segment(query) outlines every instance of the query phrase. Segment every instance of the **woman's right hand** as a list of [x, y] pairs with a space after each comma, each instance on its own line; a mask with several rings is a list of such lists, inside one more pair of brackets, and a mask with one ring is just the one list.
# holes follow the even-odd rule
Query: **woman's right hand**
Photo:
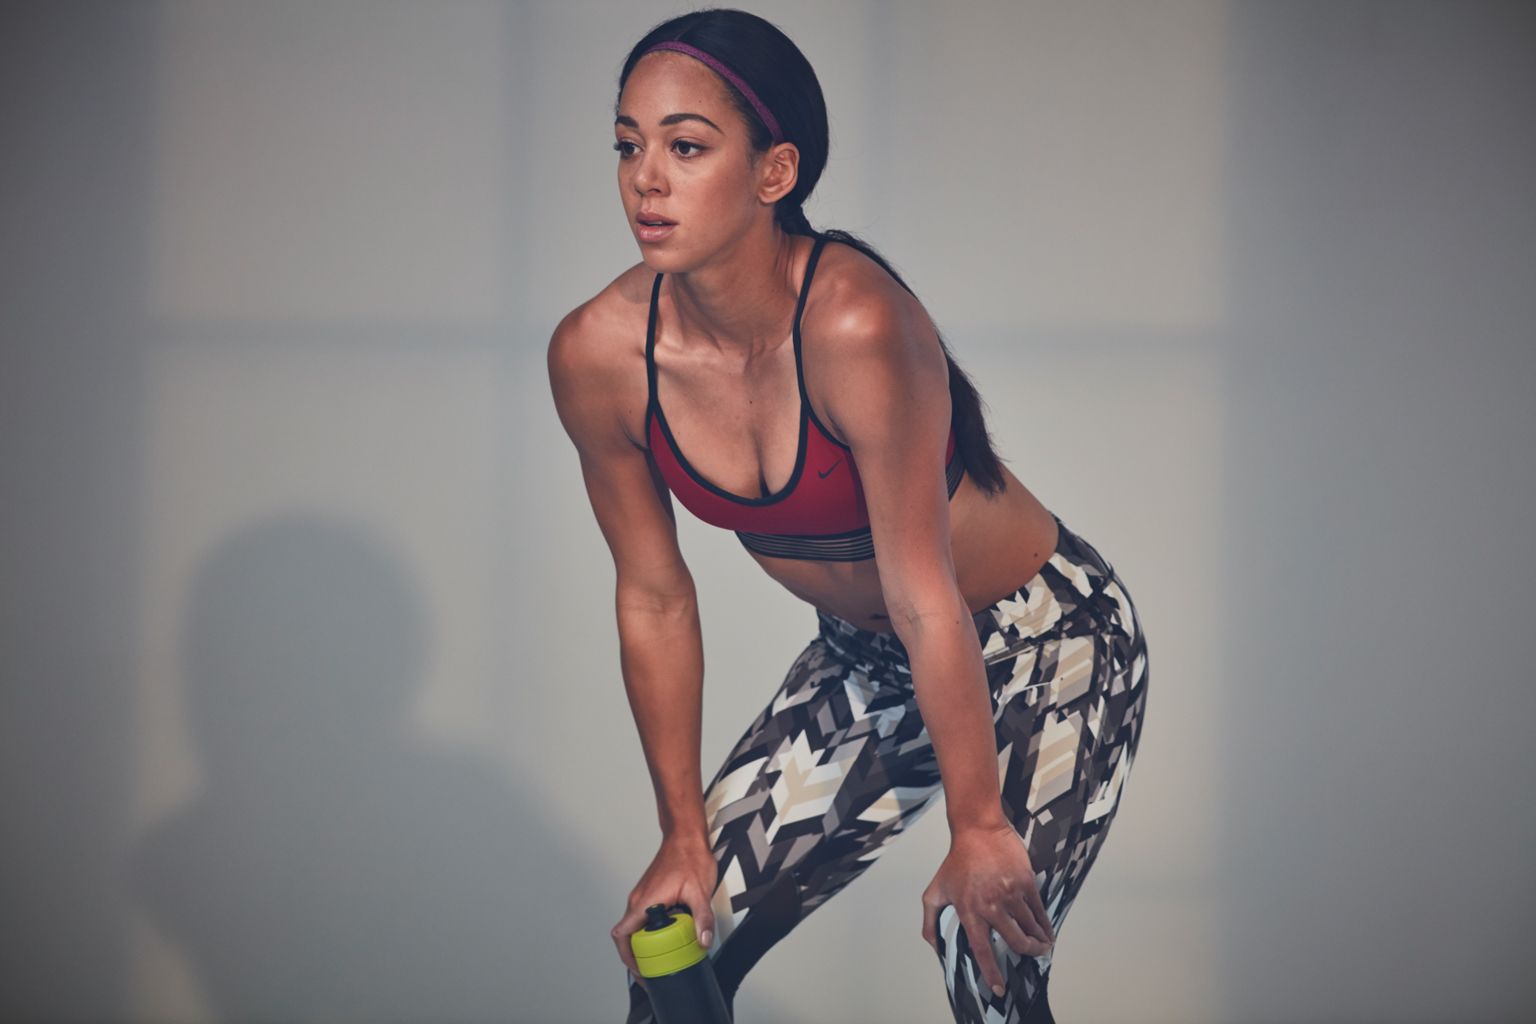
[[714, 922], [710, 901], [716, 882], [718, 869], [714, 855], [706, 838], [701, 835], [684, 839], [664, 838], [656, 855], [630, 894], [625, 914], [610, 931], [620, 957], [633, 976], [644, 984], [634, 959], [629, 936], [644, 925], [647, 907], [660, 903], [670, 906], [678, 903], [687, 904], [694, 921], [696, 936], [703, 947], [708, 951], [713, 934]]

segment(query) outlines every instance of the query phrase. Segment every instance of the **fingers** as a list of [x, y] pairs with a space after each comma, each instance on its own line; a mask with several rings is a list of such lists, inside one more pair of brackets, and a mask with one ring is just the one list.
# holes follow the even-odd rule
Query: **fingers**
[[1056, 939], [1055, 931], [1037, 884], [1032, 879], [1023, 888], [1022, 896], [1028, 912], [1038, 927], [1031, 932], [1049, 943], [1054, 943]]
[[707, 895], [697, 888], [686, 889], [688, 895], [684, 901], [688, 904], [694, 923], [695, 933], [699, 943], [706, 951], [710, 949], [714, 931], [714, 915]]
[[640, 974], [631, 943], [631, 935], [641, 927], [646, 919], [646, 907], [661, 900], [641, 901], [633, 899], [625, 914], [610, 931], [620, 958], [633, 975], [640, 979]]
[[1031, 933], [1024, 925], [1035, 925], [1032, 914], [1021, 906], [1018, 916], [1002, 913], [988, 923], [995, 929], [1013, 952], [1020, 955], [1040, 956], [1049, 952], [1052, 944], [1043, 938]]
[[921, 932], [923, 939], [938, 953], [937, 936], [937, 920], [940, 909], [938, 902], [925, 893], [922, 899], [923, 912]]
[[[1018, 929], [1028, 938], [1030, 948], [1026, 951], [1031, 955], [1042, 955], [1049, 950], [1054, 941], [1054, 935], [1035, 888], [1031, 885], [1027, 891], [1013, 893], [994, 921], [1001, 920]], [[1010, 947], [1016, 952], [1026, 952], [1010, 942]], [[999, 931], [1007, 937], [1008, 933], [999, 925]]]
[[996, 994], [1000, 996], [1004, 993], [1006, 972], [991, 942], [991, 924], [983, 918], [974, 914], [961, 914], [960, 920], [984, 983]]
[[1007, 967], [993, 943], [992, 934], [994, 929], [1012, 952], [1021, 956], [1043, 956], [1051, 951], [1055, 939], [1041, 928], [1026, 900], [1021, 898], [1011, 901], [1013, 911], [998, 905], [989, 916], [974, 912], [960, 915], [960, 920], [983, 980], [998, 996], [1003, 995], [1006, 985]]
[[640, 973], [636, 964], [630, 942], [630, 936], [645, 918], [644, 908], [632, 906], [620, 920], [613, 927], [610, 932], [619, 956], [632, 975], [639, 977]]

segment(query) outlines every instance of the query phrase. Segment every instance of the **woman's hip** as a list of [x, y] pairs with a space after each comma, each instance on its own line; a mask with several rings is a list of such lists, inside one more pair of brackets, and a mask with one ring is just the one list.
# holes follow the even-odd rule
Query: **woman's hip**
[[[1059, 527], [1056, 547], [1040, 569], [1012, 592], [972, 615], [976, 633], [986, 663], [991, 665], [1051, 638], [1089, 631], [1118, 631], [1128, 638], [1138, 637], [1141, 626], [1128, 590], [1108, 560], [1092, 544], [1053, 515]], [[834, 653], [850, 663], [861, 663], [890, 674], [900, 680], [910, 680], [910, 661], [905, 646], [895, 633], [869, 631], [824, 610], [817, 609], [819, 636]]]

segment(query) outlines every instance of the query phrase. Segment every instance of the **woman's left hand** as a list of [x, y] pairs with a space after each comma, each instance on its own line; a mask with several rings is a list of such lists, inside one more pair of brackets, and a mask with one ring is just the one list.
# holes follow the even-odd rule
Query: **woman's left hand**
[[937, 951], [937, 920], [942, 906], [953, 905], [987, 984], [1000, 995], [1004, 987], [1004, 967], [998, 961], [991, 942], [991, 930], [996, 929], [1012, 951], [1021, 955], [1045, 955], [1052, 947], [1056, 938], [1035, 880], [1035, 874], [1024, 841], [1011, 824], [998, 828], [968, 829], [952, 833], [949, 852], [922, 896], [924, 939]]

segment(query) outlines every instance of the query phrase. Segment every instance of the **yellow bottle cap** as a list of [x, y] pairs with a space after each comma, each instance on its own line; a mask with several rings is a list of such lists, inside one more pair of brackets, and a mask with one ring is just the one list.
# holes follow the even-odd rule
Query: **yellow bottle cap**
[[632, 950], [641, 976], [651, 978], [672, 974], [692, 966], [707, 957], [707, 951], [698, 943], [692, 915], [679, 909], [670, 909], [659, 904], [648, 909], [646, 926], [634, 931], [630, 937]]

